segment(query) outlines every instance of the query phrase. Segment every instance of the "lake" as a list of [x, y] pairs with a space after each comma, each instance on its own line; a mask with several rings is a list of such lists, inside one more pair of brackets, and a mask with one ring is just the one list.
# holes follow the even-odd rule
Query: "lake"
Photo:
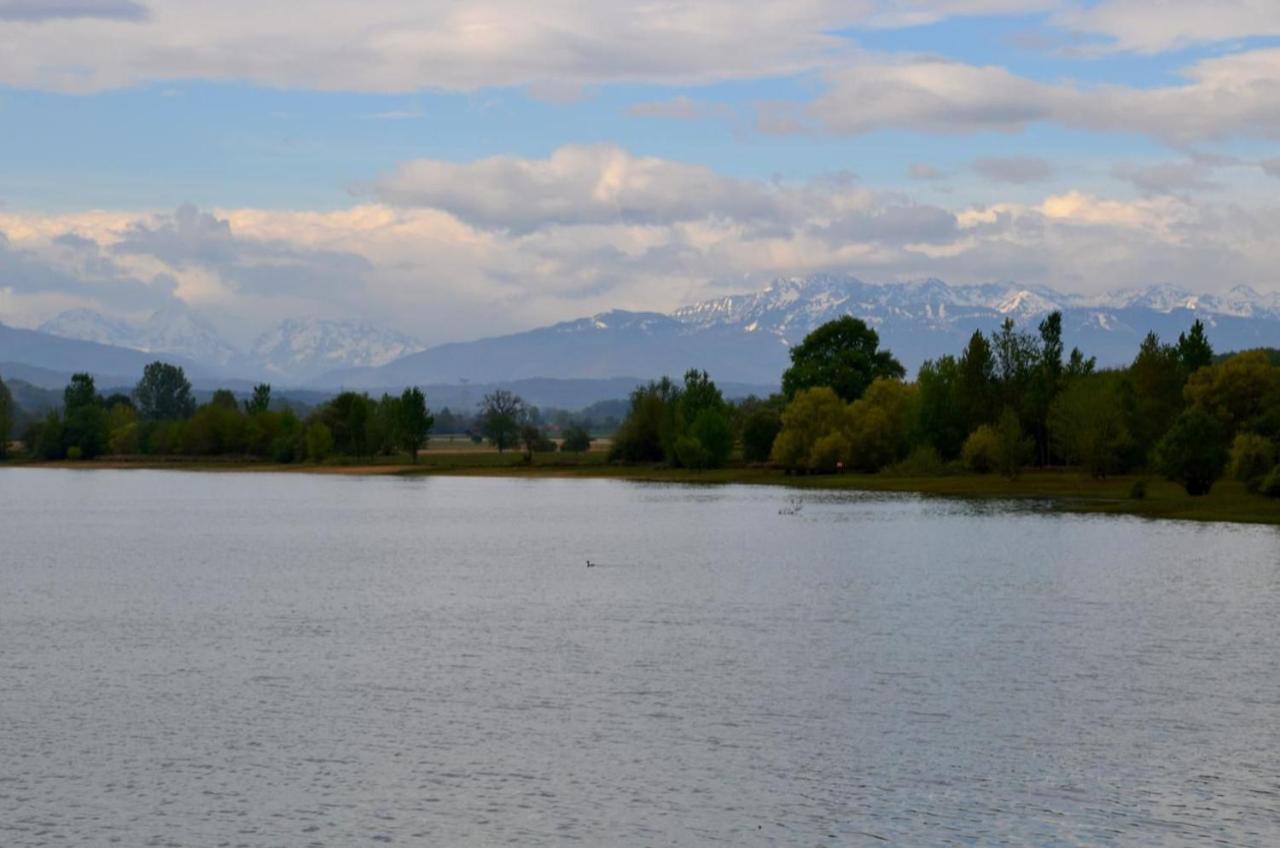
[[795, 493], [774, 487], [687, 487], [598, 480], [406, 479], [310, 475], [8, 469], [0, 477], [0, 845], [170, 846], [535, 845], [784, 845], [1097, 844], [1273, 846], [1280, 843], [1280, 533], [1274, 528], [1056, 514], [1035, 506], [850, 493]]

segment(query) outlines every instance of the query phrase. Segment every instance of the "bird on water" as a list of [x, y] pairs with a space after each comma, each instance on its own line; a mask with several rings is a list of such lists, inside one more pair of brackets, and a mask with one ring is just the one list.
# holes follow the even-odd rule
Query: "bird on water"
[[595, 567], [596, 564], [591, 562], [588, 558], [588, 560], [586, 560], [586, 567], [591, 568], [591, 567]]

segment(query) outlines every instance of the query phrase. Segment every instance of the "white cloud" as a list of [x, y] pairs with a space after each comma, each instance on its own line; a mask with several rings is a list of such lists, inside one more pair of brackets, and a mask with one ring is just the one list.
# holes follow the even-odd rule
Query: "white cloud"
[[[697, 83], [790, 75], [823, 68], [852, 50], [849, 34], [861, 29], [913, 26], [959, 16], [1018, 14], [1060, 8], [1066, 0], [800, 0], [784, 3], [743, 3], [732, 0], [670, 0], [640, 4], [611, 0], [476, 0], [466, 3], [441, 0], [278, 0], [268, 3], [249, 0], [0, 0], [0, 84], [70, 91], [93, 91], [158, 81], [199, 79], [335, 91], [407, 92], [428, 89], [469, 90], [490, 86], [526, 85], [556, 98], [594, 84], [617, 82]], [[1064, 25], [1114, 32], [1117, 38], [1129, 38], [1131, 14], [1117, 1], [1063, 18]], [[1236, 0], [1230, 16], [1212, 16], [1222, 32], [1234, 32], [1247, 25], [1270, 26], [1269, 2]], [[1191, 0], [1180, 0], [1179, 9], [1192, 10]], [[1179, 16], [1175, 16], [1195, 24], [1190, 11]]]
[[[487, 86], [530, 85], [545, 90], [571, 90], [576, 86], [619, 81], [691, 83], [797, 73], [817, 66], [848, 48], [849, 40], [830, 33], [865, 20], [876, 11], [872, 0], [805, 0], [796, 3], [744, 4], [728, 0], [701, 0], [635, 4], [612, 0], [553, 0], [532, 4], [518, 0], [478, 0], [462, 4], [446, 0], [316, 0], [262, 3], [257, 0], [149, 0], [147, 15], [121, 15], [134, 5], [120, 0], [62, 0], [63, 5], [116, 10], [112, 21], [44, 16], [44, 24], [0, 23], [0, 82], [21, 87], [89, 92], [145, 82], [194, 78], [324, 90], [398, 92], [432, 89], [471, 90]], [[9, 0], [14, 12], [39, 8], [32, 0]]]
[[1220, 187], [1211, 179], [1215, 168], [1209, 163], [1190, 160], [1183, 162], [1167, 162], [1145, 165], [1125, 163], [1116, 166], [1112, 171], [1114, 177], [1131, 183], [1144, 194], [1151, 195], [1169, 194], [1179, 192], [1212, 190]]
[[557, 225], [594, 224], [640, 225], [715, 218], [749, 221], [772, 220], [784, 198], [768, 185], [720, 176], [707, 167], [651, 157], [637, 157], [613, 145], [571, 146], [561, 147], [546, 159], [534, 160], [507, 154], [464, 164], [430, 159], [403, 163], [396, 172], [374, 183], [374, 192], [381, 200], [398, 205], [439, 208], [477, 227], [522, 232]]
[[1280, 35], [1280, 4], [1272, 0], [1164, 0], [1103, 0], [1090, 5], [1077, 5], [1059, 12], [1053, 19], [1055, 24], [1080, 32], [1108, 36], [1110, 48], [1143, 53], [1154, 53], [1200, 44], [1252, 37]]
[[432, 342], [463, 339], [533, 326], [612, 308], [667, 309], [708, 296], [752, 287], [778, 275], [840, 270], [879, 280], [931, 275], [961, 283], [1010, 279], [1094, 292], [1163, 280], [1209, 291], [1247, 282], [1261, 289], [1280, 289], [1279, 207], [1252, 208], [1166, 193], [1128, 201], [1079, 191], [1052, 194], [1039, 201], [948, 208], [836, 178], [790, 184], [733, 178], [707, 169], [605, 147], [566, 147], [541, 160], [509, 157], [466, 164], [420, 161], [406, 165], [378, 184], [385, 197], [335, 212], [244, 209], [150, 213], [29, 214], [11, 210], [0, 213], [0, 230], [9, 234], [0, 261], [29, 270], [19, 286], [0, 284], [0, 304], [34, 322], [77, 301], [135, 310], [171, 296], [234, 320], [248, 332], [287, 316], [330, 317], [348, 308]]
[[1145, 134], [1176, 144], [1237, 136], [1272, 137], [1280, 136], [1280, 48], [1247, 51], [1199, 61], [1183, 69], [1184, 83], [1144, 89], [1115, 85], [1086, 87], [1070, 82], [1047, 83], [1017, 76], [1000, 67], [968, 65], [935, 58], [917, 58], [900, 61], [871, 58], [827, 73], [829, 89], [812, 104], [808, 113], [821, 131], [852, 135], [891, 128], [946, 134], [988, 131], [1017, 132], [1036, 122], [1049, 122], [1072, 128]]

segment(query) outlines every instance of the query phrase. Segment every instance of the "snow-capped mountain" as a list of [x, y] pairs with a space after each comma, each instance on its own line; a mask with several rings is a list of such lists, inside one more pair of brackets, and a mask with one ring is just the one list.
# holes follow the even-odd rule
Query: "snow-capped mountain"
[[812, 277], [778, 279], [758, 293], [723, 297], [675, 310], [671, 315], [683, 323], [700, 328], [737, 326], [748, 332], [772, 332], [796, 342], [816, 326], [846, 314], [856, 315], [874, 326], [898, 320], [911, 320], [927, 325], [944, 326], [966, 315], [997, 313], [1019, 320], [1082, 304], [1084, 299], [1045, 288], [998, 284], [951, 286], [937, 279], [891, 284], [870, 284], [850, 276], [817, 275]]
[[269, 380], [284, 385], [389, 389], [408, 385], [486, 383], [539, 378], [576, 379], [677, 376], [690, 367], [707, 369], [717, 380], [755, 385], [775, 384], [788, 363], [789, 348], [822, 323], [850, 313], [875, 327], [883, 342], [911, 372], [926, 359], [960, 351], [973, 331], [993, 332], [1007, 317], [1030, 331], [1053, 309], [1063, 312], [1065, 341], [1109, 366], [1130, 361], [1148, 331], [1172, 341], [1198, 318], [1206, 323], [1210, 340], [1219, 352], [1280, 344], [1280, 294], [1263, 294], [1242, 285], [1221, 294], [1199, 294], [1167, 285], [1093, 295], [1066, 294], [1046, 287], [1001, 283], [953, 286], [935, 279], [901, 283], [871, 284], [851, 276], [817, 275], [780, 279], [757, 292], [724, 296], [678, 309], [671, 313], [614, 311], [509, 335], [427, 348], [411, 338], [362, 321], [289, 320], [260, 337], [249, 354], [238, 354], [200, 314], [187, 310], [160, 313], [138, 326], [79, 309], [63, 314], [41, 328], [49, 333], [137, 350], [177, 354], [220, 375]]
[[200, 364], [211, 373], [248, 379], [264, 378], [298, 383], [320, 372], [341, 368], [380, 366], [423, 349], [423, 345], [410, 337], [361, 321], [286, 320], [258, 338], [248, 355], [229, 343], [206, 317], [196, 310], [178, 306], [156, 312], [143, 322], [134, 323], [81, 308], [66, 311], [41, 325], [37, 331], [65, 338], [92, 342], [159, 355], [165, 354]]
[[1229, 317], [1280, 321], [1280, 293], [1264, 295], [1246, 286], [1238, 286], [1223, 295], [1197, 294], [1177, 287], [1160, 285], [1093, 296], [1059, 292], [1045, 287], [1027, 287], [1010, 283], [952, 286], [935, 279], [904, 283], [870, 284], [853, 277], [822, 276], [780, 279], [755, 294], [733, 295], [678, 309], [672, 315], [679, 321], [698, 328], [736, 327], [745, 332], [771, 332], [794, 342], [820, 324], [849, 313], [875, 326], [891, 326], [906, 321], [920, 328], [945, 329], [974, 318], [1012, 318], [1021, 325], [1053, 312], [1088, 314], [1099, 327], [1117, 327], [1124, 323], [1119, 313], [1132, 311], [1166, 315], [1192, 313], [1212, 324]]
[[251, 351], [252, 357], [271, 374], [300, 378], [335, 369], [359, 367], [378, 367], [423, 349], [423, 345], [415, 339], [362, 321], [309, 319], [305, 320], [286, 320], [256, 339]]
[[234, 364], [240, 357], [240, 353], [233, 345], [226, 341], [216, 328], [202, 313], [179, 306], [171, 306], [152, 314], [140, 328], [140, 350], [178, 353], [199, 362], [225, 367]]
[[580, 378], [677, 376], [689, 367], [705, 368], [718, 379], [759, 385], [776, 383], [788, 363], [788, 349], [821, 324], [850, 313], [876, 328], [883, 343], [912, 371], [926, 359], [960, 351], [974, 330], [992, 332], [1007, 318], [1033, 333], [1043, 316], [1056, 309], [1063, 313], [1065, 341], [1108, 365], [1130, 361], [1147, 331], [1172, 340], [1198, 318], [1206, 323], [1212, 343], [1221, 351], [1280, 345], [1280, 295], [1263, 295], [1241, 286], [1223, 295], [1198, 295], [1166, 285], [1096, 296], [1058, 292], [1050, 288], [1003, 283], [952, 286], [935, 279], [901, 283], [871, 284], [851, 276], [819, 275], [778, 280], [758, 292], [725, 296], [675, 310], [671, 315], [614, 311], [512, 335], [434, 347], [379, 368], [350, 370], [318, 377], [314, 384], [381, 387], [420, 383], [455, 383], [463, 379], [479, 382], [545, 376]]
[[66, 338], [75, 339], [109, 345], [138, 349], [138, 328], [132, 324], [105, 316], [87, 308], [76, 308], [61, 313], [38, 327], [38, 331]]
[[105, 316], [88, 309], [74, 309], [61, 313], [39, 327], [40, 331], [64, 337], [113, 345], [151, 353], [173, 354], [214, 367], [225, 367], [237, 363], [240, 354], [201, 313], [179, 305], [174, 305], [158, 311], [139, 324]]

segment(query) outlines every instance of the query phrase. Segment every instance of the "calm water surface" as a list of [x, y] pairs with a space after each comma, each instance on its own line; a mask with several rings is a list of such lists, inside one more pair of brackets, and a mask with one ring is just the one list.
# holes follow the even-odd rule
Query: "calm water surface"
[[1274, 846], [1280, 843], [1280, 534], [1275, 529], [1071, 516], [910, 497], [807, 494], [798, 514], [780, 515], [792, 495], [779, 489], [674, 487], [603, 481], [419, 479], [9, 469], [0, 477], [0, 845], [346, 846], [384, 843], [438, 845], [794, 845], [1089, 844]]

